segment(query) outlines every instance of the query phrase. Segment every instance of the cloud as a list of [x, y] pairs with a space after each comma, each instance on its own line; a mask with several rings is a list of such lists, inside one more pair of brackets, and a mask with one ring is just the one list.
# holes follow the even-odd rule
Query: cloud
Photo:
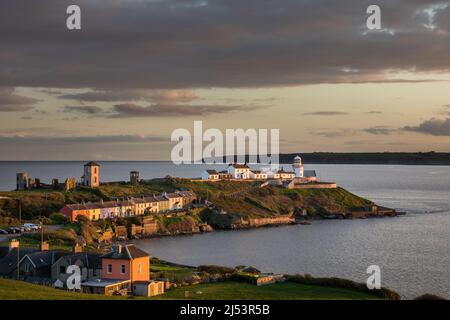
[[375, 135], [389, 135], [398, 130], [396, 129], [390, 128], [383, 126], [375, 126], [377, 127], [373, 127], [364, 129], [362, 130], [366, 132]]
[[153, 105], [145, 106], [129, 103], [115, 105], [113, 108], [114, 113], [110, 117], [114, 118], [135, 117], [165, 117], [188, 116], [202, 116], [212, 114], [221, 114], [235, 112], [249, 111], [262, 108], [262, 106], [245, 106], [211, 105], [185, 105], [181, 104], [175, 105]]
[[100, 114], [104, 112], [105, 111], [101, 108], [97, 106], [86, 106], [82, 105], [84, 106], [66, 106], [63, 108], [63, 112], [70, 113], [80, 113], [92, 115]]
[[355, 136], [357, 133], [357, 131], [353, 129], [343, 128], [342, 129], [330, 130], [319, 130], [310, 132], [311, 134], [328, 138], [346, 137]]
[[318, 116], [333, 116], [348, 115], [348, 113], [346, 112], [327, 111], [326, 111], [318, 111], [320, 112], [315, 112], [303, 113], [303, 115]]
[[146, 143], [165, 142], [169, 142], [169, 138], [165, 137], [153, 135], [106, 135], [84, 136], [48, 136], [26, 135], [0, 135], [0, 144], [36, 144], [40, 145], [53, 144], [105, 144], [113, 144]]
[[37, 103], [40, 100], [19, 95], [15, 93], [15, 89], [11, 87], [0, 87], [0, 112], [20, 112], [27, 111], [33, 108], [33, 105]]
[[[383, 9], [383, 28], [394, 33], [367, 32], [365, 25], [366, 9], [371, 3], [365, 0], [347, 0], [344, 7], [341, 1], [309, 0], [255, 1], [229, 0], [172, 0], [160, 1], [80, 0], [76, 2], [86, 14], [81, 31], [69, 32], [65, 29], [64, 13], [69, 2], [65, 1], [42, 0], [38, 1], [16, 0], [2, 2], [0, 12], [2, 48], [0, 55], [0, 85], [32, 87], [65, 88], [95, 88], [100, 90], [127, 89], [174, 89], [222, 87], [235, 88], [274, 87], [325, 83], [386, 82], [412, 81], [390, 77], [389, 73], [412, 70], [420, 77], [424, 74], [450, 71], [450, 42], [448, 36], [450, 29], [450, 7], [436, 9], [442, 0], [401, 0], [395, 1], [381, 0], [377, 2]], [[90, 95], [71, 95], [65, 97], [91, 101], [108, 98]], [[110, 97], [110, 101], [132, 101], [123, 97]]]
[[433, 118], [423, 122], [417, 126], [404, 126], [403, 130], [414, 132], [436, 136], [450, 136], [450, 118], [442, 119], [437, 119]]
[[366, 114], [382, 114], [382, 112], [380, 111], [370, 111], [366, 112]]

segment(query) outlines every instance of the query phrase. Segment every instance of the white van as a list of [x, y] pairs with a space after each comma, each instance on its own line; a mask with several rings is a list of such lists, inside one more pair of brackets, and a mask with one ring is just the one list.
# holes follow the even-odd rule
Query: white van
[[34, 231], [39, 230], [40, 227], [38, 225], [30, 223], [25, 223], [23, 226], [26, 231]]

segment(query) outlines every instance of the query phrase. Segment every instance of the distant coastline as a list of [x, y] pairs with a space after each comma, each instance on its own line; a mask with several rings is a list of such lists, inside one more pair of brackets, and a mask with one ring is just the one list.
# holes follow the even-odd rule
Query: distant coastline
[[[428, 152], [359, 152], [351, 153], [325, 152], [301, 153], [304, 161], [310, 164], [331, 164], [380, 165], [437, 165], [450, 166], [450, 153], [442, 152], [435, 152], [432, 151]], [[84, 162], [85, 158], [80, 160], [0, 160], [0, 163], [12, 163], [16, 162], [27, 163], [52, 162], [58, 163]], [[99, 161], [103, 163], [127, 162], [132, 163], [140, 163], [144, 162], [149, 163], [170, 163], [170, 160], [113, 160]], [[279, 159], [281, 164], [290, 164], [292, 160], [298, 153], [281, 153]], [[247, 154], [246, 159], [248, 163], [249, 157]], [[228, 163], [224, 157], [224, 163]]]
[[[301, 153], [303, 161], [310, 164], [332, 164], [377, 165], [443, 165], [447, 166], [450, 165], [450, 153], [438, 152], [400, 152], [358, 153], [341, 153], [327, 152]], [[279, 157], [280, 164], [287, 164], [291, 163], [293, 157], [295, 157], [296, 153], [282, 153]], [[247, 155], [245, 160], [249, 161], [249, 156]]]

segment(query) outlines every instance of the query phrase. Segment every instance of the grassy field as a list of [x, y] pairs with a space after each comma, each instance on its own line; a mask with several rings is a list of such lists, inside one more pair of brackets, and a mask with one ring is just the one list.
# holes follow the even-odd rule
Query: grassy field
[[333, 288], [320, 286], [299, 284], [291, 282], [279, 283], [258, 287], [254, 285], [238, 282], [219, 282], [221, 283], [202, 284], [194, 285], [187, 287], [182, 287], [169, 290], [164, 295], [154, 298], [159, 299], [184, 299], [185, 291], [189, 291], [189, 300], [224, 300], [228, 299], [233, 300], [310, 300], [320, 299], [341, 300], [350, 300], [354, 299], [358, 300], [379, 299], [378, 297], [365, 293], [363, 293], [348, 289]]
[[[249, 284], [234, 282], [224, 282], [220, 283], [202, 284], [176, 288], [168, 291], [163, 295], [151, 299], [184, 299], [185, 291], [189, 291], [189, 300], [219, 300], [223, 299], [240, 300], [294, 300], [331, 299], [335, 300], [350, 299], [364, 300], [369, 299], [379, 299], [369, 294], [361, 293], [351, 290], [298, 284], [290, 282], [276, 284], [259, 287]], [[109, 299], [119, 300], [130, 299], [130, 297], [111, 297], [89, 294], [74, 293], [14, 280], [4, 279], [0, 279], [0, 300], [111, 300]]]
[[9, 279], [0, 279], [0, 300], [95, 300], [118, 299], [127, 299], [123, 297], [108, 297], [100, 295], [78, 293], [65, 291], [52, 288]]

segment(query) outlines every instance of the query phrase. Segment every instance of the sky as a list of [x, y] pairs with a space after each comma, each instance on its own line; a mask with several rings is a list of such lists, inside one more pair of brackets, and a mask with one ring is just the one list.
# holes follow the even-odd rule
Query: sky
[[[49, 1], [0, 0], [0, 160], [168, 160], [174, 144], [170, 140], [171, 132], [179, 127], [192, 131], [194, 120], [202, 120], [204, 129], [275, 128], [280, 130], [280, 151], [287, 153], [316, 152], [450, 151], [450, 2], [426, 0], [371, 1], [359, 0], [334, 1], [330, 0], [112, 0]], [[382, 30], [368, 30], [366, 24], [368, 5], [380, 5]], [[81, 8], [81, 30], [68, 30], [66, 8], [75, 3]]]

